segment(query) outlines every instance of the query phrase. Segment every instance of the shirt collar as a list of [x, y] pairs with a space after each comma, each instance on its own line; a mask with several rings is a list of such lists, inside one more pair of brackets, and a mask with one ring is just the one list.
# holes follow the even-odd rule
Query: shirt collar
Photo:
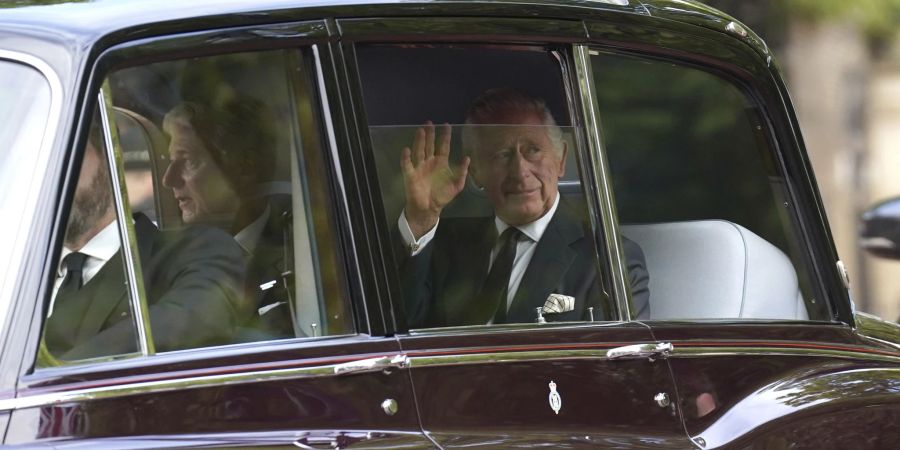
[[[120, 248], [120, 242], [118, 232], [117, 221], [114, 220], [102, 229], [87, 242], [78, 252], [99, 260], [104, 263], [110, 259]], [[67, 255], [73, 252], [73, 251], [63, 246], [60, 261], [61, 266], [59, 270], [61, 274], [62, 262]]]
[[268, 205], [264, 212], [256, 220], [236, 234], [234, 238], [237, 243], [249, 254], [253, 254], [259, 242], [267, 220], [270, 214], [270, 208]]
[[[559, 193], [557, 192], [554, 202], [550, 210], [538, 219], [532, 222], [517, 227], [520, 231], [534, 242], [538, 242], [546, 230], [557, 209], [560, 197]], [[500, 218], [495, 216], [495, 225], [497, 229], [498, 236], [510, 226]]]

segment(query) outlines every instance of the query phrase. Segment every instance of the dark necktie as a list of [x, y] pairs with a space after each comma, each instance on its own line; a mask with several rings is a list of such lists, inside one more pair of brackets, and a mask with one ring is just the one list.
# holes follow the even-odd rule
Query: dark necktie
[[73, 252], [66, 256], [63, 261], [67, 269], [66, 275], [61, 284], [56, 297], [77, 291], [83, 286], [83, 267], [88, 255], [77, 252]]
[[492, 317], [495, 324], [505, 323], [506, 317], [508, 286], [516, 254], [516, 247], [522, 233], [516, 227], [508, 227], [499, 237], [500, 247], [486, 280], [477, 297], [479, 317], [484, 317], [483, 321], [479, 319], [480, 323], [487, 323]]

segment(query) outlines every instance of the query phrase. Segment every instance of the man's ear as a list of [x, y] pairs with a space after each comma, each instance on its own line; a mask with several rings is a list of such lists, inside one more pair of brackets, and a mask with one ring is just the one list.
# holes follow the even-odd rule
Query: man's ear
[[566, 142], [562, 142], [562, 148], [560, 154], [559, 162], [558, 179], [560, 179], [564, 176], [565, 172], [566, 164], [567, 151], [568, 151]]

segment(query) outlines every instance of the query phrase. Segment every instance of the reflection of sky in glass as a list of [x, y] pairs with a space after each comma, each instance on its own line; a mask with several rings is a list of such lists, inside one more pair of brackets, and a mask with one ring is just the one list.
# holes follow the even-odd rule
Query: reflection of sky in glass
[[781, 417], [819, 405], [848, 398], [858, 401], [868, 396], [874, 397], [900, 394], [900, 369], [861, 369], [827, 374], [809, 374], [801, 380], [781, 381], [766, 386], [749, 395], [728, 410], [698, 436], [704, 438], [707, 447], [717, 447], [728, 443], [770, 422], [779, 423]]
[[0, 124], [0, 175], [4, 187], [0, 191], [0, 256], [0, 311], [0, 328], [4, 324], [12, 297], [12, 289], [21, 259], [25, 235], [30, 228], [30, 215], [24, 214], [27, 200], [30, 196], [29, 187], [35, 176], [35, 169], [50, 108], [50, 90], [47, 81], [36, 71], [20, 64], [0, 61]]

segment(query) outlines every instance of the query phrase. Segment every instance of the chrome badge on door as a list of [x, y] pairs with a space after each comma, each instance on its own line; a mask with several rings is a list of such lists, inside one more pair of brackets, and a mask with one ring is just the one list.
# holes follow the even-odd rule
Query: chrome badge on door
[[561, 408], [562, 402], [560, 394], [556, 390], [557, 386], [555, 382], [551, 381], [549, 384], [550, 391], [548, 399], [551, 408], [557, 415]]

